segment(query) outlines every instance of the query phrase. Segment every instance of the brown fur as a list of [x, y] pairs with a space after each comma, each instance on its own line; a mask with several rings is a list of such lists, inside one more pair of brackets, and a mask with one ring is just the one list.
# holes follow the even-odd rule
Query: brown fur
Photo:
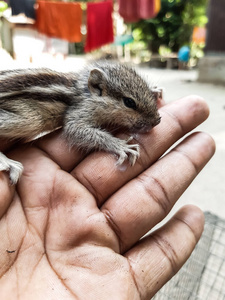
[[[131, 145], [126, 141], [116, 138], [107, 129], [124, 130], [131, 132], [146, 132], [159, 123], [160, 119], [157, 107], [157, 100], [162, 91], [153, 89], [132, 69], [123, 65], [102, 61], [87, 66], [79, 73], [62, 73], [46, 69], [36, 69], [5, 71], [0, 72], [0, 138], [7, 138], [11, 140], [21, 139], [26, 141], [45, 131], [50, 131], [62, 126], [64, 135], [71, 146], [75, 145], [87, 152], [94, 150], [103, 150], [111, 152], [118, 156], [118, 164], [122, 164], [127, 158], [132, 166], [139, 155], [139, 145]], [[10, 170], [11, 180], [15, 183], [21, 174], [22, 166], [7, 160], [6, 156], [0, 155], [0, 170]]]

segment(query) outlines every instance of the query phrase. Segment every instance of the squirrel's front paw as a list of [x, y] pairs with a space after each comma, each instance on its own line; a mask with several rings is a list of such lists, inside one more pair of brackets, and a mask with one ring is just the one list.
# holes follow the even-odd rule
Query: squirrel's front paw
[[10, 181], [13, 185], [16, 184], [23, 171], [23, 167], [21, 163], [10, 159], [4, 155], [4, 154], [0, 152], [0, 171], [5, 171], [9, 172], [9, 175]]
[[116, 154], [117, 154], [119, 158], [118, 157], [117, 165], [121, 165], [126, 159], [128, 159], [131, 166], [133, 166], [140, 155], [139, 145], [137, 144], [128, 144], [129, 141], [132, 140], [132, 137], [127, 140], [121, 140], [120, 145], [120, 147]]

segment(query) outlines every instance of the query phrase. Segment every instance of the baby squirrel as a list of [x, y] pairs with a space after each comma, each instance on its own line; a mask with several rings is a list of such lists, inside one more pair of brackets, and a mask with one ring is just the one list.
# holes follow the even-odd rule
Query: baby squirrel
[[[21, 140], [25, 142], [30, 140], [41, 133], [54, 130], [59, 127], [63, 127], [63, 133], [70, 146], [76, 146], [88, 152], [92, 150], [102, 150], [114, 153], [118, 156], [117, 165], [122, 164], [127, 158], [132, 166], [139, 156], [139, 145], [127, 143], [132, 139], [124, 140], [115, 137], [111, 134], [111, 130], [125, 130], [131, 133], [145, 133], [161, 122], [156, 103], [162, 94], [161, 89], [152, 88], [130, 67], [117, 63], [106, 61], [99, 61], [85, 66], [79, 73], [63, 73], [44, 68], [34, 69], [9, 70], [0, 72], [0, 137], [10, 140]], [[10, 159], [0, 152], [0, 170], [9, 172], [10, 180], [14, 184], [18, 181], [23, 169], [21, 163]]]

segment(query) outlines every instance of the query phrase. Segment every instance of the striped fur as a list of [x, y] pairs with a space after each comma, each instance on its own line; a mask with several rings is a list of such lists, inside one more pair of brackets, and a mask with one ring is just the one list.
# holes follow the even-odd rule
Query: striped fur
[[[146, 132], [159, 123], [160, 119], [157, 108], [157, 90], [152, 90], [149, 86], [134, 70], [119, 64], [102, 61], [89, 65], [79, 73], [63, 73], [45, 69], [33, 69], [4, 71], [0, 72], [0, 137], [12, 140], [20, 139], [26, 141], [45, 131], [53, 130], [59, 127], [63, 127], [63, 132], [70, 146], [76, 146], [87, 152], [94, 150], [104, 150], [118, 154], [118, 163], [122, 164], [127, 157], [132, 166], [139, 155], [139, 145], [132, 145], [111, 135], [107, 129], [123, 129], [133, 132]], [[16, 183], [21, 172], [22, 165], [16, 176], [14, 170], [19, 166], [10, 162], [8, 168], [4, 167], [8, 163], [2, 154], [0, 160], [0, 170], [9, 170], [12, 183]], [[135, 100], [135, 110], [124, 105], [124, 98], [129, 98]]]

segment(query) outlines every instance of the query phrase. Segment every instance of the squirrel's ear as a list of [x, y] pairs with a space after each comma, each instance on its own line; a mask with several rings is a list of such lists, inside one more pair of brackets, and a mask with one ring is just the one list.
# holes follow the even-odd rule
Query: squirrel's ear
[[105, 87], [106, 83], [107, 76], [104, 71], [103, 71], [99, 69], [95, 68], [96, 69], [91, 70], [88, 81], [88, 87], [91, 92], [96, 94], [100, 96], [102, 96], [102, 93]]

